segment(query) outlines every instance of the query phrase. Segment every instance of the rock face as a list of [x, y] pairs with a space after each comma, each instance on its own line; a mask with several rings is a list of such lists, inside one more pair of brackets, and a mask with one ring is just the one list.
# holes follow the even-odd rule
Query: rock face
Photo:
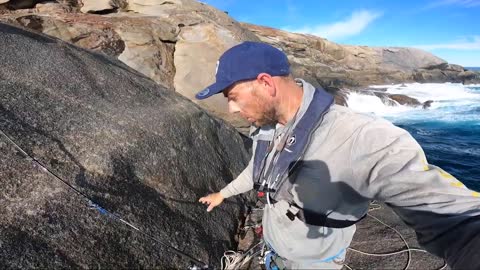
[[480, 73], [465, 71], [462, 66], [448, 64], [443, 60], [425, 51], [409, 48], [375, 48], [363, 46], [340, 45], [316, 36], [296, 34], [275, 29], [248, 24], [240, 24], [223, 12], [200, 2], [192, 0], [74, 0], [41, 1], [33, 0], [3, 0], [4, 4], [0, 4], [0, 21], [22, 26], [56, 37], [82, 47], [101, 52], [115, 57], [168, 89], [173, 89], [206, 109], [211, 113], [226, 120], [245, 133], [248, 129], [249, 123], [239, 117], [228, 113], [227, 104], [222, 96], [215, 96], [206, 100], [198, 101], [194, 100], [194, 94], [213, 82], [216, 62], [223, 51], [236, 44], [246, 40], [263, 41], [283, 49], [289, 56], [295, 76], [302, 77], [316, 86], [322, 86], [336, 95], [337, 104], [345, 104], [346, 89], [361, 89], [367, 85], [410, 82], [451, 82], [480, 83]]
[[[370, 211], [369, 216], [356, 224], [357, 229], [350, 247], [360, 251], [377, 254], [383, 254], [403, 250], [407, 247], [397, 233], [392, 228], [401, 234], [408, 244], [410, 248], [421, 248], [417, 241], [415, 231], [410, 228], [397, 216], [393, 210], [384, 204], [380, 204], [379, 206], [371, 208], [375, 211]], [[370, 256], [356, 252], [352, 250], [347, 250], [345, 263], [353, 269], [404, 269], [409, 260], [409, 254], [405, 252], [389, 256]], [[444, 261], [436, 256], [426, 252], [412, 251], [408, 269], [450, 269], [450, 267], [446, 266]], [[392, 227], [390, 228], [379, 222], [382, 222]]]
[[20, 9], [31, 8], [35, 6], [40, 0], [0, 0], [0, 5], [4, 5], [6, 8], [11, 9]]
[[412, 48], [351, 46], [337, 44], [316, 36], [292, 33], [271, 28], [244, 23], [242, 25], [257, 35], [262, 41], [283, 49], [289, 56], [289, 60], [293, 67], [293, 71], [296, 76], [303, 77], [317, 85], [329, 88], [336, 87], [345, 88], [361, 88], [369, 85], [410, 82], [462, 82], [480, 81], [480, 76], [476, 76], [470, 72], [466, 71], [461, 66], [449, 64], [443, 60], [427, 52]]
[[[242, 27], [225, 13], [197, 1], [187, 0], [161, 1], [157, 0], [103, 1], [94, 1], [84, 0], [79, 2], [71, 0], [71, 2], [51, 3], [47, 6], [39, 3], [35, 9], [3, 13], [0, 20], [32, 29], [61, 39], [82, 47], [101, 52], [116, 57], [126, 64], [152, 79], [161, 85], [174, 90], [192, 100], [216, 115], [232, 123], [238, 127], [249, 127], [248, 123], [237, 116], [228, 114], [227, 104], [223, 97], [217, 96], [204, 101], [194, 101], [194, 94], [213, 82], [216, 62], [223, 51], [244, 40], [259, 40], [256, 36]], [[105, 14], [84, 14], [80, 12]]]
[[[224, 250], [231, 248], [233, 235], [241, 208], [238, 200], [226, 203], [217, 211], [207, 214], [204, 206], [197, 202], [199, 197], [222, 187], [245, 167], [248, 158], [240, 137], [234, 129], [213, 118], [187, 99], [161, 86], [112, 57], [93, 53], [47, 36], [0, 24], [0, 130], [7, 134], [21, 147], [69, 184], [106, 209], [120, 216], [144, 232], [217, 268]], [[189, 265], [188, 259], [177, 256], [160, 244], [110, 217], [88, 207], [88, 200], [60, 181], [44, 172], [23, 156], [4, 136], [0, 135], [0, 265], [4, 268], [181, 268], [186, 269]]]
[[[109, 17], [97, 15], [76, 13], [58, 13], [54, 16], [48, 16], [37, 14], [21, 15], [14, 13], [4, 17], [4, 21], [9, 23], [23, 26], [61, 39], [72, 43], [78, 46], [107, 54], [118, 58], [131, 67], [144, 74], [163, 86], [172, 89], [175, 70], [173, 63], [174, 42], [176, 38], [176, 33], [178, 29], [162, 20], [146, 19], [140, 16], [123, 18], [119, 17]], [[56, 10], [60, 10], [59, 5]]]
[[116, 11], [117, 9], [126, 7], [128, 4], [126, 0], [111, 0], [107, 1], [103, 0], [81, 0], [82, 4], [80, 11], [84, 13], [100, 13], [98, 14], [113, 12], [111, 11]]

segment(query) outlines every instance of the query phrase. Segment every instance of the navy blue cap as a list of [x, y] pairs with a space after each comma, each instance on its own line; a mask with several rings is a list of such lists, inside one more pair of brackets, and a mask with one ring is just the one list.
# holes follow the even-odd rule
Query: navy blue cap
[[244, 80], [255, 79], [261, 73], [266, 73], [272, 76], [282, 76], [290, 74], [290, 68], [287, 57], [282, 51], [270, 45], [263, 43], [246, 41], [229, 49], [222, 55], [217, 63], [216, 78], [216, 82], [195, 95], [197, 99], [204, 99], [221, 92], [236, 82]]

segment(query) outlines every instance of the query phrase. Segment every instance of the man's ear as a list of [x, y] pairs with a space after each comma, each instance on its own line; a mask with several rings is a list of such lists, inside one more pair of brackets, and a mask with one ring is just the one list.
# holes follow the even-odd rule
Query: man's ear
[[257, 77], [256, 81], [261, 88], [266, 90], [266, 91], [270, 96], [274, 97], [276, 94], [276, 86], [274, 80], [272, 76], [266, 73], [260, 73]]

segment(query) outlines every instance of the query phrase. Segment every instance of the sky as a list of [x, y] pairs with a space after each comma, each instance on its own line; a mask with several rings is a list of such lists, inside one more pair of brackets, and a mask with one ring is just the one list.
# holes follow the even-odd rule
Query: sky
[[201, 0], [220, 10], [225, 11], [237, 21], [272, 27], [293, 32], [313, 34], [341, 44], [376, 46], [391, 46], [414, 47], [426, 50], [451, 63], [469, 67], [480, 67], [480, 0], [315, 0], [216, 0]]

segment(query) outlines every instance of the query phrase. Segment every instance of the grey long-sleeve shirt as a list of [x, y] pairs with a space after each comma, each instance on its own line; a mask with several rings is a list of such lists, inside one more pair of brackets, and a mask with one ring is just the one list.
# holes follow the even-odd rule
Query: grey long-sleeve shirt
[[[302, 164], [296, 171], [295, 183], [291, 191], [294, 201], [301, 207], [321, 213], [328, 214], [330, 218], [355, 220], [367, 213], [369, 201], [373, 199], [381, 201], [392, 207], [404, 222], [415, 230], [420, 244], [430, 252], [446, 259], [449, 265], [459, 269], [480, 269], [480, 260], [474, 260], [473, 255], [480, 253], [480, 194], [468, 189], [459, 181], [438, 167], [428, 164], [422, 149], [409, 133], [380, 118], [356, 113], [345, 107], [333, 105], [316, 131], [312, 141], [305, 154]], [[297, 219], [292, 221], [285, 216], [288, 206], [287, 202], [279, 201], [271, 207], [265, 207], [263, 219], [264, 237], [279, 255], [293, 261], [314, 261], [331, 257], [350, 245], [356, 226], [338, 229], [308, 225]], [[245, 170], [233, 181], [220, 191], [225, 198], [251, 190], [253, 186], [253, 157]], [[304, 93], [297, 121], [302, 117], [312, 99], [314, 87], [302, 80]], [[273, 136], [274, 127], [265, 127], [251, 134], [256, 147], [255, 141], [262, 136]]]

